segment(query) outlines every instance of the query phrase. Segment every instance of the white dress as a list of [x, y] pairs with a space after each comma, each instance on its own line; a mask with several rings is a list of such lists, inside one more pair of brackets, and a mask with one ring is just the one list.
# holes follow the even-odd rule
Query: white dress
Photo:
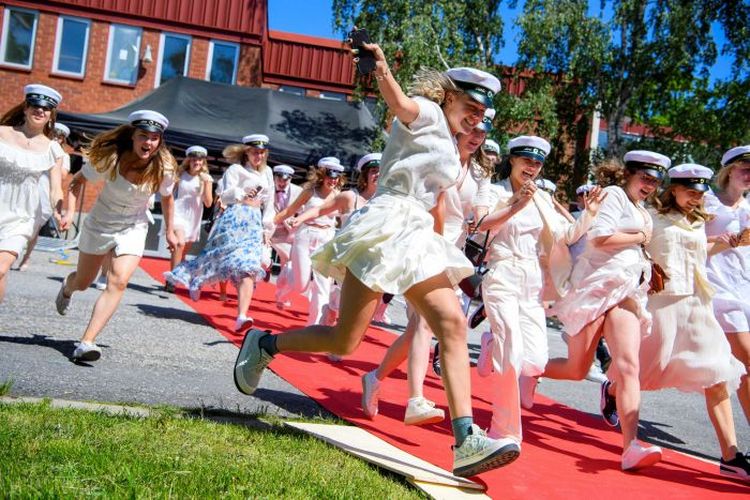
[[434, 219], [428, 212], [435, 204], [439, 193], [457, 182], [460, 171], [460, 162], [456, 145], [440, 107], [428, 99], [415, 97], [419, 110], [418, 117], [407, 126], [396, 120], [388, 143], [382, 157], [377, 193], [365, 206], [352, 214], [346, 224], [333, 239], [313, 255], [313, 266], [322, 274], [342, 282], [347, 269], [366, 286], [372, 290], [395, 295], [402, 294], [414, 285], [445, 272], [453, 286], [474, 272], [472, 265], [459, 249], [433, 230]]
[[[714, 314], [725, 333], [744, 332], [750, 331], [750, 265], [750, 247], [745, 246], [728, 249], [720, 253], [709, 256], [707, 263], [707, 276], [716, 292], [713, 298]], [[725, 205], [713, 194], [707, 193], [705, 197], [705, 205], [708, 212], [716, 217], [706, 224], [706, 235], [710, 237], [729, 232], [738, 233], [743, 229], [750, 226], [750, 203], [744, 198], [737, 209], [733, 210]]]
[[[131, 255], [142, 256], [148, 231], [150, 198], [152, 194], [149, 184], [136, 185], [130, 182], [121, 175], [117, 165], [115, 179], [111, 180], [109, 172], [99, 173], [91, 164], [85, 163], [81, 172], [90, 181], [105, 180], [104, 186], [82, 226], [79, 248], [81, 252], [96, 255], [103, 255], [114, 249], [115, 255]], [[174, 184], [174, 176], [165, 176], [158, 190], [162, 197], [171, 195]]]
[[468, 169], [459, 180], [454, 189], [448, 189], [445, 194], [444, 237], [458, 247], [463, 248], [467, 236], [465, 222], [472, 214], [475, 207], [481, 207], [490, 208], [490, 178], [485, 175], [481, 168], [476, 162], [472, 161]]
[[39, 181], [43, 174], [51, 169], [64, 153], [58, 142], [50, 141], [49, 149], [44, 152], [32, 152], [0, 141], [0, 251], [8, 251], [21, 256], [30, 238], [34, 235], [36, 217], [40, 204], [40, 196]]
[[611, 235], [620, 231], [637, 232], [652, 224], [651, 217], [644, 208], [631, 202], [622, 188], [610, 185], [603, 190], [607, 195], [587, 236], [588, 240], [584, 251], [576, 260], [570, 279], [571, 290], [553, 305], [552, 312], [563, 324], [568, 335], [577, 335], [584, 327], [627, 298], [634, 299], [639, 308], [638, 314], [641, 325], [641, 335], [649, 335], [651, 319], [646, 307], [650, 275], [650, 265], [639, 245], [633, 245], [615, 250], [595, 247], [591, 241], [597, 237]]
[[186, 172], [182, 172], [176, 187], [177, 191], [174, 208], [174, 228], [182, 230], [185, 236], [185, 242], [194, 242], [200, 240], [200, 230], [203, 211], [203, 206], [201, 193], [202, 181], [200, 175], [193, 176]]
[[662, 292], [649, 296], [648, 309], [653, 318], [651, 335], [643, 339], [640, 349], [640, 382], [642, 390], [655, 390], [665, 388], [675, 388], [687, 392], [698, 392], [722, 382], [726, 382], [728, 390], [733, 391], [739, 387], [740, 377], [745, 374], [745, 367], [732, 355], [730, 346], [722, 329], [714, 316], [711, 301], [712, 289], [707, 279], [705, 265], [707, 249], [707, 241], [702, 222], [689, 222], [685, 216], [677, 213], [660, 214], [653, 212], [654, 230], [648, 250], [655, 262], [664, 268], [669, 277]]
[[[53, 208], [50, 202], [50, 178], [49, 171], [46, 171], [39, 179], [40, 201], [36, 216], [35, 225], [35, 235], [53, 214]], [[70, 158], [69, 154], [63, 151], [62, 156], [62, 167], [61, 174], [64, 175], [70, 171]]]

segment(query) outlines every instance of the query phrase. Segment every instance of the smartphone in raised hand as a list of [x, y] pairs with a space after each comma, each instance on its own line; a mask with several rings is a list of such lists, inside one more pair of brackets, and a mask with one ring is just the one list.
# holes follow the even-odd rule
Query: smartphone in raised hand
[[349, 33], [348, 40], [352, 48], [358, 50], [357, 57], [358, 59], [356, 64], [358, 72], [363, 75], [368, 75], [374, 71], [376, 67], [376, 62], [373, 52], [363, 47], [363, 43], [370, 43], [370, 39], [366, 29], [359, 29], [355, 28]]

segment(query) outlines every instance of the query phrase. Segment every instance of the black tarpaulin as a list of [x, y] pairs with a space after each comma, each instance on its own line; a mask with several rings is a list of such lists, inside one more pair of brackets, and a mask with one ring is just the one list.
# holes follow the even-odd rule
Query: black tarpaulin
[[111, 112], [95, 114], [82, 114], [59, 111], [58, 120], [76, 131], [90, 135], [109, 129], [126, 122], [128, 114], [139, 109], [151, 109], [163, 114], [171, 121], [165, 135], [166, 143], [180, 153], [191, 145], [201, 145], [207, 148], [211, 156], [220, 158], [224, 146], [241, 142], [241, 137], [254, 133], [265, 133], [270, 139], [270, 161], [275, 164], [284, 163], [301, 167], [313, 164], [322, 156], [336, 156], [350, 169], [361, 156], [369, 152], [371, 141], [376, 135], [377, 125], [368, 109], [363, 104], [303, 97], [273, 90], [215, 83], [181, 77], [172, 79], [143, 97]]

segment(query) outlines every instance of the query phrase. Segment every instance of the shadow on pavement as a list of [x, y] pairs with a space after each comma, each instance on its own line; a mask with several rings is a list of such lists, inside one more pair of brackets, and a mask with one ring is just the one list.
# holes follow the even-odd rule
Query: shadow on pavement
[[140, 313], [147, 316], [170, 320], [178, 320], [195, 325], [210, 326], [208, 322], [200, 315], [192, 310], [187, 310], [170, 307], [165, 307], [146, 304], [134, 304], [133, 307], [136, 307]]
[[[70, 358], [76, 346], [77, 341], [71, 340], [58, 340], [46, 335], [32, 334], [31, 337], [22, 336], [0, 336], [0, 343], [10, 343], [22, 345], [35, 345], [43, 347], [48, 347], [54, 349], [67, 358]], [[77, 364], [84, 366], [93, 366], [87, 363], [78, 362]], [[101, 344], [96, 344], [102, 348], [108, 348], [109, 346]]]

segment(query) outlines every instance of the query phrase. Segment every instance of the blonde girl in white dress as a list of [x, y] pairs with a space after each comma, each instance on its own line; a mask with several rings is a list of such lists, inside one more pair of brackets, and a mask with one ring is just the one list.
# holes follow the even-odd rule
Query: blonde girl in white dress
[[[750, 281], [750, 202], [743, 196], [750, 188], [750, 145], [730, 149], [722, 156], [722, 167], [716, 175], [716, 193], [706, 193], [706, 210], [715, 217], [705, 224], [709, 242], [720, 241], [731, 244], [727, 250], [709, 255], [707, 266], [708, 278], [716, 292], [713, 298], [714, 313], [728, 340], [734, 355], [750, 373]], [[742, 379], [737, 395], [747, 421], [750, 425], [750, 375], [745, 375]]]
[[[353, 212], [363, 207], [375, 193], [379, 176], [381, 153], [371, 153], [362, 157], [358, 162], [355, 168], [358, 175], [356, 188], [340, 192], [335, 197], [328, 197], [324, 203], [311, 207], [298, 215], [287, 219], [288, 226], [292, 229], [300, 229], [307, 220], [314, 220], [322, 216], [336, 214], [342, 227]], [[324, 304], [319, 324], [334, 325], [337, 319], [340, 297], [340, 285], [332, 285], [327, 304]], [[335, 362], [341, 359], [333, 355], [328, 356]]]
[[366, 49], [372, 51], [376, 59], [375, 80], [390, 110], [396, 118], [382, 160], [377, 193], [362, 210], [355, 212], [333, 240], [321, 248], [312, 259], [319, 272], [342, 281], [341, 312], [336, 326], [314, 326], [277, 335], [251, 330], [245, 338], [235, 366], [235, 383], [243, 393], [253, 394], [263, 371], [277, 352], [331, 352], [342, 355], [353, 352], [361, 341], [383, 293], [403, 294], [427, 320], [440, 341], [443, 371], [455, 438], [453, 472], [465, 477], [505, 465], [519, 456], [516, 449], [489, 438], [473, 422], [472, 416], [468, 349], [466, 344], [467, 324], [453, 286], [473, 272], [472, 266], [459, 249], [434, 232], [434, 220], [430, 213], [440, 193], [457, 181], [461, 167], [454, 138], [457, 133], [469, 133], [481, 120], [500, 84], [495, 77], [477, 70], [458, 68], [442, 73], [424, 71], [416, 79], [410, 97], [404, 94], [388, 68], [383, 52], [377, 44], [364, 44]]
[[[207, 160], [207, 150], [201, 146], [191, 146], [185, 150], [186, 157], [178, 168], [174, 212], [174, 230], [177, 243], [171, 253], [170, 264], [170, 269], [174, 269], [177, 265], [183, 261], [195, 241], [200, 240], [200, 233], [203, 207], [209, 208], [213, 204], [212, 186], [213, 180], [209, 174]], [[167, 280], [164, 288], [170, 292], [174, 292], [174, 284]]]
[[522, 440], [519, 377], [526, 377], [530, 386], [526, 398], [533, 400], [534, 387], [548, 360], [546, 317], [543, 301], [544, 273], [540, 263], [541, 254], [549, 260], [549, 295], [556, 299], [568, 293], [572, 261], [567, 247], [582, 237], [591, 226], [603, 198], [600, 187], [593, 189], [587, 196], [584, 214], [573, 224], [558, 212], [550, 195], [534, 183], [551, 148], [547, 141], [537, 136], [519, 136], [508, 143], [509, 155], [500, 173], [499, 200], [493, 210], [479, 225], [479, 231], [490, 231], [487, 259], [487, 271], [482, 282], [482, 297], [491, 330], [483, 335], [478, 365], [479, 373], [488, 376], [492, 394], [493, 413], [489, 436], [510, 439], [520, 444]]
[[[428, 324], [407, 301], [407, 314], [408, 322], [404, 332], [391, 345], [377, 368], [362, 375], [362, 407], [366, 416], [373, 418], [378, 414], [378, 395], [382, 382], [408, 358], [407, 373], [409, 395], [403, 421], [407, 425], [426, 425], [444, 420], [444, 411], [423, 396], [423, 387], [429, 363], [430, 350], [433, 333]], [[473, 224], [487, 214], [489, 206], [488, 193], [493, 166], [481, 148], [491, 125], [494, 109], [488, 108], [483, 121], [469, 134], [458, 134], [457, 143], [462, 169], [457, 183], [442, 193], [440, 208], [435, 215], [444, 237], [459, 248], [464, 246], [467, 235], [473, 228]]]
[[654, 193], [671, 161], [666, 156], [648, 151], [631, 151], [624, 156], [625, 166], [615, 160], [604, 161], [597, 169], [598, 183], [607, 195], [588, 234], [586, 248], [576, 261], [570, 279], [571, 290], [553, 306], [552, 313], [558, 316], [568, 336], [568, 358], [551, 358], [542, 376], [553, 379], [583, 380], [593, 361], [599, 337], [603, 334], [611, 352], [612, 362], [607, 375], [616, 381], [616, 394], [609, 380], [602, 384], [600, 406], [607, 425], [620, 425], [623, 437], [622, 470], [634, 470], [651, 465], [661, 460], [661, 448], [637, 440], [640, 394], [638, 353], [641, 341], [650, 332], [651, 318], [646, 308], [647, 293], [651, 276], [651, 266], [641, 246], [651, 240], [652, 221], [642, 202]]
[[703, 197], [709, 186], [713, 172], [704, 166], [693, 164], [682, 164], [668, 170], [670, 186], [654, 200], [654, 208], [651, 212], [654, 224], [652, 237], [647, 249], [654, 261], [662, 267], [669, 277], [663, 291], [649, 295], [648, 309], [653, 319], [651, 334], [643, 339], [640, 350], [640, 382], [642, 390], [658, 390], [666, 388], [676, 388], [682, 391], [704, 393], [708, 414], [717, 436], [721, 452], [720, 474], [745, 480], [750, 479], [750, 464], [738, 450], [729, 391], [737, 390], [746, 368], [732, 355], [730, 345], [714, 315], [711, 299], [714, 291], [707, 278], [705, 265], [707, 254], [729, 249], [731, 244], [724, 242], [707, 243], [704, 223], [712, 218], [703, 208]]
[[307, 325], [320, 324], [324, 306], [328, 303], [332, 282], [331, 278], [320, 273], [312, 266], [311, 255], [320, 247], [332, 239], [336, 229], [335, 214], [328, 212], [313, 218], [307, 218], [298, 226], [293, 226], [295, 219], [291, 217], [296, 213], [309, 211], [319, 207], [338, 196], [345, 181], [344, 168], [336, 157], [325, 157], [319, 160], [316, 168], [312, 168], [302, 191], [290, 205], [276, 215], [274, 222], [278, 224], [286, 223], [290, 228], [297, 227], [290, 253], [291, 269], [291, 277], [278, 290], [278, 306], [283, 309], [283, 305], [293, 294], [304, 294], [309, 298]]
[[89, 161], [71, 180], [67, 202], [66, 225], [73, 219], [77, 196], [86, 182], [104, 180], [104, 186], [81, 228], [77, 269], [63, 280], [56, 299], [56, 307], [59, 314], [67, 315], [73, 293], [87, 289], [96, 278], [104, 260], [109, 255], [111, 259], [106, 286], [95, 303], [90, 320], [78, 345], [71, 356], [74, 361], [97, 361], [101, 355], [101, 349], [94, 343], [97, 337], [117, 309], [131, 276], [138, 266], [144, 250], [149, 221], [149, 198], [156, 192], [161, 194], [167, 242], [171, 249], [176, 243], [173, 227], [173, 201], [172, 192], [175, 180], [176, 162], [164, 142], [163, 134], [169, 123], [166, 117], [155, 111], [141, 110], [129, 114], [128, 123], [97, 135], [85, 152]]
[[40, 205], [39, 178], [48, 173], [50, 178], [49, 201], [61, 229], [66, 229], [61, 220], [62, 204], [61, 171], [63, 151], [56, 141], [51, 140], [57, 114], [56, 109], [63, 97], [51, 87], [33, 84], [24, 87], [25, 100], [12, 108], [0, 118], [0, 304], [4, 299], [7, 275], [14, 261], [23, 254], [35, 232], [35, 223]]

